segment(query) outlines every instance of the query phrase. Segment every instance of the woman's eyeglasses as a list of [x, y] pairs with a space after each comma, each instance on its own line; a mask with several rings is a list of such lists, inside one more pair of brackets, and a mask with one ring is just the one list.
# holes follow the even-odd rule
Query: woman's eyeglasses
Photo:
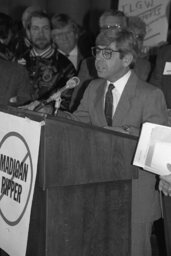
[[112, 25], [107, 25], [100, 27], [101, 32], [102, 31], [108, 29], [116, 29], [121, 30], [121, 25], [119, 24], [116, 24]]

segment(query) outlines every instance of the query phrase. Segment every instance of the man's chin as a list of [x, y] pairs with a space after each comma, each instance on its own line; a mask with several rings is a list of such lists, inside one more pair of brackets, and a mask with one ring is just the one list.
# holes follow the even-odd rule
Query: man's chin
[[105, 77], [105, 72], [101, 71], [98, 71], [97, 69], [97, 74], [99, 78], [105, 78], [106, 76]]
[[36, 47], [40, 50], [44, 50], [48, 48], [50, 46], [48, 45], [40, 45]]
[[44, 50], [50, 46], [50, 44], [41, 43], [37, 43], [36, 45], [35, 43], [35, 47], [40, 50]]

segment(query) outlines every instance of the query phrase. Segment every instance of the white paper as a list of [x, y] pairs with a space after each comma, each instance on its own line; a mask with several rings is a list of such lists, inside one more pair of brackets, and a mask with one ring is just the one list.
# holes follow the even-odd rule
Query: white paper
[[160, 175], [166, 175], [171, 174], [171, 171], [169, 170], [167, 165], [171, 163], [171, 127], [165, 126], [149, 123], [144, 123], [142, 129], [141, 134], [139, 140], [134, 159], [133, 164], [134, 165], [141, 167], [146, 170], [154, 173]]
[[171, 162], [171, 144], [162, 142], [157, 142], [155, 146], [152, 158], [151, 166], [153, 169], [157, 169], [161, 170], [162, 174], [163, 175], [167, 173], [170, 174], [170, 172], [167, 168], [167, 164]]
[[166, 62], [165, 65], [163, 73], [163, 75], [171, 75], [171, 62]]

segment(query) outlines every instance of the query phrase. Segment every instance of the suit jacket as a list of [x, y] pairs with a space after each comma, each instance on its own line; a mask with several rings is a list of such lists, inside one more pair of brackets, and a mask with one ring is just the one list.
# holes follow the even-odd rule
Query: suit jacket
[[77, 73], [77, 75], [80, 69], [81, 63], [85, 57], [84, 56], [81, 52], [79, 48], [78, 47], [77, 60], [77, 70], [76, 68]]
[[80, 66], [78, 74], [78, 76], [80, 80], [80, 82], [78, 86], [74, 88], [74, 92], [73, 92], [71, 101], [70, 106], [70, 108], [72, 112], [76, 110], [80, 103], [81, 98], [82, 99], [84, 92], [91, 80], [97, 78], [97, 73], [94, 62], [94, 57], [89, 57], [85, 59], [84, 59], [80, 62]]
[[24, 67], [23, 67], [16, 63], [5, 60], [4, 60], [0, 58], [0, 78], [1, 76], [0, 83], [0, 104], [4, 105], [8, 105], [10, 104], [9, 100], [13, 97], [17, 97], [18, 101], [18, 105], [22, 105], [26, 103], [32, 99], [31, 96], [31, 87], [29, 81], [29, 77], [27, 72]]
[[[120, 127], [125, 126], [134, 127], [140, 129], [142, 124], [145, 122], [150, 122], [162, 124], [167, 124], [167, 112], [165, 100], [163, 94], [161, 90], [139, 79], [133, 71], [125, 87], [115, 112], [113, 119], [113, 127]], [[91, 81], [85, 92], [81, 103], [78, 108], [74, 113], [75, 119], [94, 125], [103, 127], [107, 125], [104, 113], [104, 97], [106, 80], [101, 79]]]
[[168, 108], [171, 108], [171, 72], [168, 72], [168, 74], [163, 74], [165, 67], [166, 62], [169, 62], [171, 65], [171, 45], [164, 45], [159, 49], [156, 61], [156, 64], [151, 76], [150, 81], [150, 83], [162, 89], [163, 92], [165, 96], [166, 102]]
[[[79, 73], [82, 62], [84, 59], [88, 58], [88, 54], [87, 56], [88, 53], [84, 52], [79, 46], [78, 44], [77, 47], [77, 68], [76, 66], [77, 76], [78, 74]], [[70, 59], [69, 56], [68, 58]]]
[[[113, 127], [128, 126], [131, 128], [136, 128], [140, 130], [141, 126], [144, 122], [150, 122], [160, 124], [167, 125], [167, 110], [164, 96], [161, 90], [139, 79], [133, 71], [125, 87], [115, 112], [113, 119]], [[161, 212], [159, 201], [159, 193], [155, 189], [156, 179], [155, 175], [152, 174], [143, 170], [139, 170], [139, 178], [133, 181], [133, 194], [132, 198], [133, 216], [133, 221], [141, 223], [151, 221], [160, 218]], [[98, 126], [105, 127], [107, 125], [104, 113], [104, 96], [106, 81], [102, 79], [96, 79], [91, 82], [87, 88], [81, 101], [81, 103], [78, 108], [73, 114], [71, 118], [76, 120]]]

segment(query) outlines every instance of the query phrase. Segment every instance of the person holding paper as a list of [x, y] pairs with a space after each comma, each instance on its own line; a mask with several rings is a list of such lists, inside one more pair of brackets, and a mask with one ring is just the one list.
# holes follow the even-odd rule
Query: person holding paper
[[[160, 176], [159, 190], [163, 192], [165, 196], [171, 196], [171, 174], [170, 175], [166, 175]], [[169, 162], [167, 165], [167, 169], [170, 170], [171, 173], [171, 164]]]
[[[164, 196], [163, 197], [163, 206], [164, 222], [164, 226], [165, 238], [167, 255], [171, 255], [171, 197], [170, 199], [171, 193], [171, 174], [167, 175], [160, 176], [159, 189], [159, 190], [163, 192]], [[171, 173], [171, 163], [168, 163], [167, 166], [168, 169]]]
[[[73, 114], [59, 111], [58, 115], [97, 126], [109, 128], [115, 130], [119, 128], [121, 131], [136, 135], [140, 132], [141, 127], [144, 122], [149, 122], [161, 124], [167, 124], [167, 110], [164, 96], [161, 90], [139, 79], [130, 66], [136, 59], [138, 52], [138, 48], [136, 39], [130, 31], [124, 30], [108, 29], [100, 32], [96, 39], [96, 45], [92, 50], [95, 57], [95, 64], [99, 78], [91, 81], [86, 89], [80, 104], [77, 109]], [[161, 212], [159, 200], [159, 192], [155, 190], [156, 179], [154, 175], [150, 173], [139, 171], [139, 178], [133, 181], [132, 206], [132, 234], [131, 256], [151, 256], [151, 246], [150, 242], [151, 230], [153, 222], [161, 217]]]

